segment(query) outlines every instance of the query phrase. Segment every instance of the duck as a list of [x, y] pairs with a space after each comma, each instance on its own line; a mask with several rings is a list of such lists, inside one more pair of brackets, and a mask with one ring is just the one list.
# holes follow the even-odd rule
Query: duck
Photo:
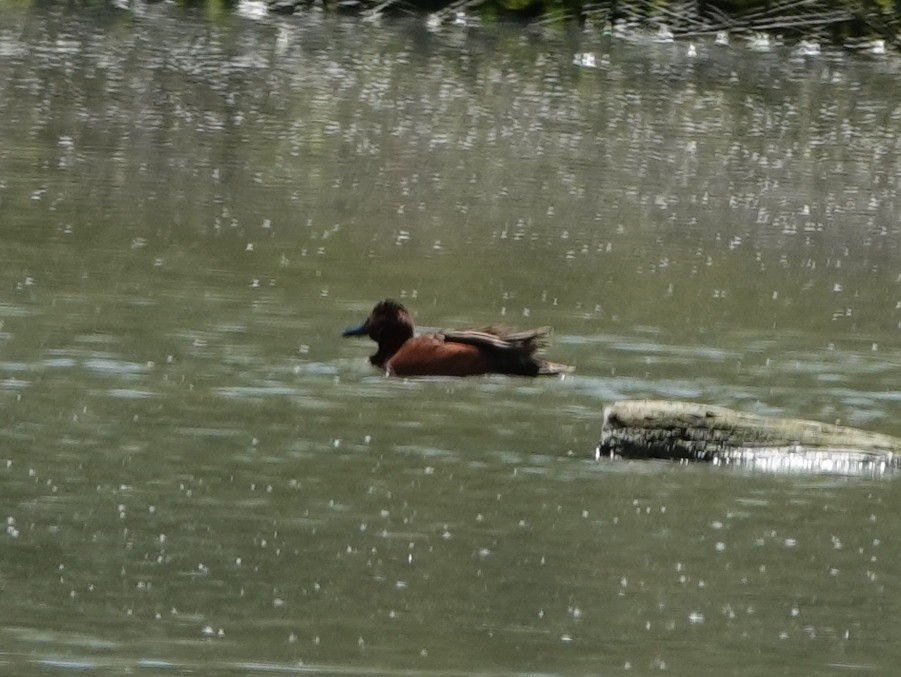
[[550, 331], [549, 327], [518, 331], [496, 326], [479, 329], [445, 330], [416, 334], [411, 314], [402, 304], [392, 299], [385, 299], [378, 302], [364, 322], [343, 331], [341, 336], [348, 337], [368, 336], [379, 345], [377, 351], [369, 357], [369, 362], [389, 376], [407, 377], [414, 376], [451, 376], [460, 377], [490, 374], [502, 374], [529, 377], [566, 374], [574, 371], [574, 367], [545, 360], [541, 355]]

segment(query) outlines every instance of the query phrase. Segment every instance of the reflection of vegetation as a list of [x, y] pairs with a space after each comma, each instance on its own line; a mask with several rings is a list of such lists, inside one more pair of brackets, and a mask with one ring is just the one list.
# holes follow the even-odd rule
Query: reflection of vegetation
[[[877, 49], [896, 44], [901, 23], [901, 0], [265, 0], [265, 6], [271, 13], [288, 14], [312, 8], [322, 8], [344, 13], [357, 13], [370, 18], [394, 14], [429, 14], [429, 26], [436, 28], [444, 24], [470, 25], [474, 21], [517, 20], [534, 22], [544, 25], [577, 23], [597, 27], [597, 31], [651, 29], [666, 25], [675, 38], [725, 33], [744, 35], [761, 32], [778, 33], [792, 38], [811, 37], [839, 42], [866, 38], [879, 40]], [[211, 19], [226, 16], [239, 7], [241, 0], [177, 0], [176, 4], [188, 10], [202, 9]], [[89, 0], [80, 4], [84, 7], [107, 7], [109, 2]]]
[[589, 22], [602, 26], [655, 27], [666, 23], [677, 37], [725, 31], [742, 33], [768, 31], [799, 35], [814, 35], [835, 40], [868, 36], [894, 42], [901, 13], [901, 0], [725, 0], [267, 0], [270, 11], [290, 13], [299, 7], [320, 3], [330, 9], [361, 12], [373, 16], [385, 13], [430, 12], [435, 26], [443, 22], [466, 23], [468, 15], [477, 15], [480, 19], [513, 18], [530, 20], [536, 19], [543, 23], [575, 20], [581, 23]]

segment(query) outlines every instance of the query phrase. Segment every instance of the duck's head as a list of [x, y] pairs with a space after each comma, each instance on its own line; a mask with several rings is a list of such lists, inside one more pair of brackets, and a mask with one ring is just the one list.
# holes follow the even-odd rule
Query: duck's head
[[391, 299], [385, 299], [376, 304], [369, 316], [364, 322], [356, 326], [344, 330], [341, 336], [368, 336], [381, 345], [386, 344], [401, 344], [414, 335], [414, 326], [412, 317], [403, 305]]

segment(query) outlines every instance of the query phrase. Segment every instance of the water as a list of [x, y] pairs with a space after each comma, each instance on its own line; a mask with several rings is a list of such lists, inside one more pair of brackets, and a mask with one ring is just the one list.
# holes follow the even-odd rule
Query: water
[[[0, 557], [3, 669], [19, 675], [57, 672], [451, 674], [890, 674], [898, 661], [899, 551], [891, 524], [900, 507], [893, 481], [640, 462], [596, 463], [592, 455], [606, 401], [646, 397], [696, 400], [762, 413], [837, 421], [899, 436], [899, 156], [896, 58], [862, 59], [823, 49], [816, 59], [699, 42], [692, 58], [684, 45], [497, 28], [429, 33], [418, 20], [371, 25], [314, 13], [272, 18], [244, 4], [233, 14], [200, 14], [165, 5], [70, 10], [0, 6], [0, 478], [5, 535]], [[422, 326], [554, 325], [549, 358], [577, 366], [574, 378], [533, 381], [507, 378], [387, 380], [365, 360], [372, 346], [338, 336], [389, 294], [406, 302]], [[572, 63], [590, 52], [595, 68]]]

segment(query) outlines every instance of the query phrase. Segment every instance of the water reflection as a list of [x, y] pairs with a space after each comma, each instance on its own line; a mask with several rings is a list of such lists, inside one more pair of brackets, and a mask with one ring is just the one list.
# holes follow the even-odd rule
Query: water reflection
[[[0, 7], [0, 209], [4, 239], [0, 312], [0, 468], [6, 524], [3, 572], [9, 588], [0, 629], [17, 675], [57, 668], [352, 672], [485, 673], [671, 670], [696, 674], [751, 673], [788, 664], [810, 674], [845, 664], [885, 670], [896, 662], [890, 627], [897, 611], [894, 486], [864, 479], [781, 477], [654, 463], [595, 464], [590, 458], [605, 401], [637, 397], [688, 398], [766, 413], [844, 422], [898, 435], [898, 122], [895, 63], [828, 53], [797, 59], [699, 40], [690, 58], [683, 43], [494, 28], [429, 31], [417, 20], [372, 26], [311, 12], [285, 18], [245, 11], [212, 19], [169, 5], [144, 4], [123, 10]], [[370, 370], [367, 347], [340, 343], [338, 332], [388, 294], [404, 300], [422, 326], [553, 325], [553, 357], [579, 368], [573, 380], [387, 380]]]

